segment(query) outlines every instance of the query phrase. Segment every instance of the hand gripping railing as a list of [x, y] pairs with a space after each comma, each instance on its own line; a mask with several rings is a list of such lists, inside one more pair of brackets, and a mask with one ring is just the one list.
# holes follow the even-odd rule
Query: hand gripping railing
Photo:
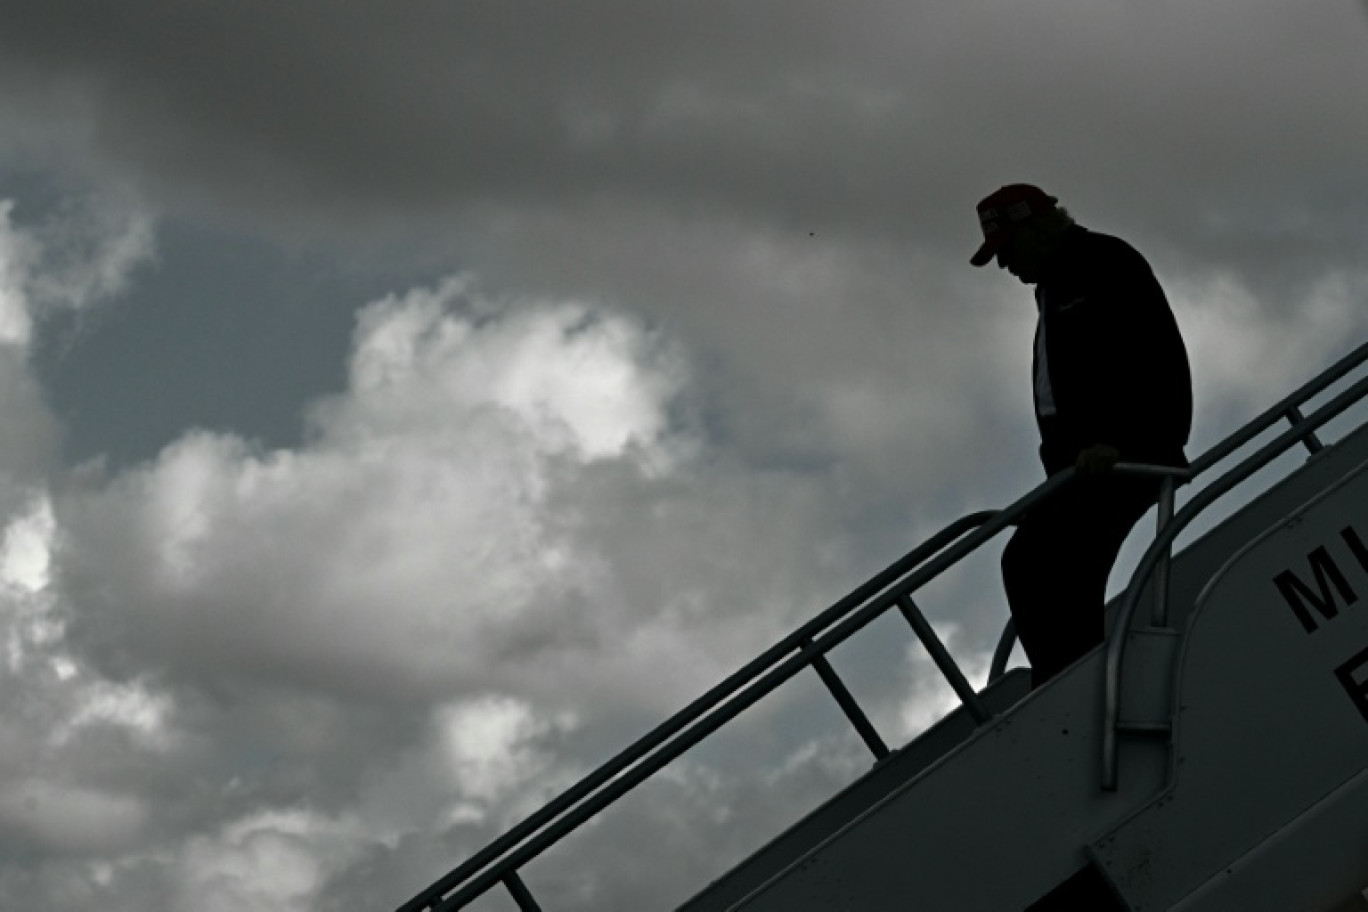
[[[1129, 631], [1145, 580], [1162, 567], [1166, 578], [1169, 553], [1176, 537], [1200, 512], [1299, 442], [1314, 455], [1324, 447], [1314, 432], [1368, 395], [1368, 377], [1362, 378], [1307, 416], [1300, 411], [1307, 401], [1325, 390], [1368, 359], [1368, 343], [1359, 347], [1193, 462], [1184, 483], [1215, 465], [1282, 420], [1289, 420], [1291, 427], [1207, 485], [1167, 522], [1162, 522], [1155, 539], [1140, 560], [1121, 600], [1107, 646], [1104, 685], [1104, 707], [1101, 788], [1112, 792], [1118, 787], [1118, 736], [1123, 726], [1120, 719], [1121, 677]], [[1157, 610], [1155, 626], [1163, 626], [1164, 620]], [[1158, 600], [1163, 601], [1163, 592], [1156, 586]]]
[[517, 873], [521, 867], [628, 791], [809, 665], [815, 668], [878, 760], [889, 752], [824, 658], [829, 651], [894, 606], [900, 610], [976, 723], [987, 721], [991, 714], [912, 600], [912, 593], [1002, 531], [1072, 480], [1073, 470], [1057, 474], [1003, 510], [978, 512], [956, 521], [763, 653], [750, 663], [400, 907], [398, 912], [454, 912], [501, 882], [524, 912], [540, 909]]

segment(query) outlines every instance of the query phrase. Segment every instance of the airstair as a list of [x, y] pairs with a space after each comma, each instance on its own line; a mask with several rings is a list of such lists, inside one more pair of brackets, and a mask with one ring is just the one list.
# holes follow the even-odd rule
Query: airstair
[[[1364, 344], [1193, 462], [1187, 471], [1123, 463], [1116, 471], [1162, 478], [1157, 531], [1125, 590], [1108, 607], [1108, 640], [1045, 686], [1031, 692], [1025, 669], [1005, 670], [1014, 639], [1008, 624], [983, 691], [971, 686], [912, 598], [917, 590], [1003, 531], [1073, 478], [1061, 472], [1004, 510], [972, 514], [951, 525], [797, 630], [401, 907], [398, 912], [455, 912], [492, 889], [506, 889], [522, 912], [556, 912], [556, 897], [533, 898], [518, 869], [802, 670], [814, 668], [874, 756], [874, 768], [682, 905], [678, 912], [804, 912], [1129, 910], [1133, 912], [1352, 912], [1368, 905], [1368, 605], [1357, 604], [1368, 594], [1368, 424], [1324, 444], [1319, 433], [1336, 417], [1351, 425], [1368, 390], [1368, 376], [1353, 380], [1368, 357]], [[835, 646], [890, 610], [903, 615], [962, 703], [906, 746], [891, 751], [825, 657]], [[1223, 511], [1229, 513], [1174, 555], [1175, 538]], [[1270, 482], [1265, 478], [1291, 460], [1292, 470]]]

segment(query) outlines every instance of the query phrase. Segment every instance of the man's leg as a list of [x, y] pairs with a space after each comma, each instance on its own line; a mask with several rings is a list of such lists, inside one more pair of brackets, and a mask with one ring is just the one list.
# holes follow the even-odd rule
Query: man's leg
[[1125, 537], [1156, 498], [1153, 482], [1115, 477], [1079, 479], [1025, 517], [1002, 554], [1002, 566], [1005, 589], [1019, 639], [1032, 665], [1034, 687], [1053, 677], [1103, 639], [1103, 606], [1108, 576]]

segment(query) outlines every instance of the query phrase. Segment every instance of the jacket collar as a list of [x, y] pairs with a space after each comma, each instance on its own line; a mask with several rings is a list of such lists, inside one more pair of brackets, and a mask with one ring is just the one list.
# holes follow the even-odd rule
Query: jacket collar
[[1066, 229], [1059, 243], [1042, 266], [1040, 280], [1037, 284], [1037, 288], [1050, 282], [1068, 270], [1070, 263], [1075, 259], [1084, 240], [1089, 233], [1087, 229], [1078, 225], [1073, 225]]

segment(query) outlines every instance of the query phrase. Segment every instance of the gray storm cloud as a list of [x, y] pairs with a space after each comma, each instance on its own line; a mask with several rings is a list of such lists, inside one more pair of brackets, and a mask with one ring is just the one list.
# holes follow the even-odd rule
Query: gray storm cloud
[[605, 0], [576, 4], [290, 3], [115, 5], [70, 1], [9, 4], [2, 31], [12, 110], [82, 124], [92, 153], [167, 193], [299, 228], [301, 220], [359, 234], [430, 215], [461, 221], [509, 208], [534, 211], [608, 199], [664, 208], [717, 210], [792, 229], [844, 228], [922, 243], [973, 231], [964, 202], [1011, 178], [1032, 177], [1128, 214], [1133, 224], [1219, 245], [1212, 222], [1255, 217], [1268, 230], [1315, 210], [1319, 220], [1361, 213], [1358, 154], [1368, 138], [1362, 115], [1341, 87], [1364, 75], [1365, 16], [1353, 2], [1290, 9], [1281, 3], [1162, 4], [1125, 8], [1063, 2], [1026, 6], [983, 0], [950, 8], [863, 3], [640, 4]]
[[[229, 221], [292, 243], [381, 244], [382, 255], [472, 263], [491, 285], [516, 293], [604, 299], [677, 329], [718, 365], [718, 425], [757, 459], [817, 461], [857, 452], [874, 485], [901, 485], [908, 462], [931, 474], [986, 427], [1011, 426], [1010, 393], [1025, 365], [1016, 338], [1029, 331], [1029, 308], [998, 312], [997, 302], [1015, 292], [964, 267], [975, 238], [972, 202], [1003, 181], [1035, 179], [1058, 193], [1086, 225], [1125, 235], [1151, 257], [1162, 279], [1184, 283], [1179, 315], [1212, 307], [1224, 288], [1250, 302], [1241, 319], [1267, 335], [1298, 331], [1332, 274], [1355, 293], [1361, 287], [1368, 116], [1344, 86], [1368, 80], [1368, 18], [1358, 3], [1329, 3], [1291, 10], [1280, 3], [1151, 4], [1143, 7], [975, 2], [949, 8], [881, 3], [680, 5], [607, 2], [479, 6], [427, 3], [106, 4], [73, 2], [12, 4], [0, 38], [9, 89], [1, 100], [31, 154], [81, 159], [85, 168], [133, 182], [161, 208]], [[960, 408], [946, 408], [931, 386], [969, 391]]]
[[[1368, 80], [1368, 19], [1360, 3], [1328, 3], [1292, 10], [1279, 2], [1119, 7], [1067, 2], [1022, 5], [982, 0], [949, 8], [883, 3], [640, 4], [602, 0], [570, 6], [406, 3], [107, 4], [74, 1], [9, 5], [0, 37], [8, 88], [0, 104], [18, 126], [16, 147], [130, 181], [162, 208], [231, 222], [293, 244], [379, 245], [380, 256], [471, 263], [491, 285], [517, 293], [606, 300], [674, 326], [722, 366], [719, 420], [763, 459], [831, 459], [829, 440], [865, 441], [866, 469], [883, 485], [899, 483], [886, 454], [912, 446], [904, 460], [936, 471], [935, 438], [961, 450], [971, 427], [1003, 423], [987, 402], [1003, 402], [1023, 367], [1016, 344], [1030, 313], [980, 315], [975, 308], [1014, 293], [964, 268], [975, 238], [972, 202], [1002, 182], [1034, 179], [1058, 193], [1086, 225], [1125, 235], [1152, 258], [1161, 277], [1195, 290], [1232, 287], [1250, 300], [1255, 325], [1294, 329], [1330, 274], [1361, 289], [1368, 116], [1343, 87]], [[938, 409], [932, 397], [903, 395], [909, 385], [966, 387], [955, 354], [972, 351], [982, 367], [967, 410]], [[1177, 302], [1180, 310], [1210, 305], [1201, 297]]]

